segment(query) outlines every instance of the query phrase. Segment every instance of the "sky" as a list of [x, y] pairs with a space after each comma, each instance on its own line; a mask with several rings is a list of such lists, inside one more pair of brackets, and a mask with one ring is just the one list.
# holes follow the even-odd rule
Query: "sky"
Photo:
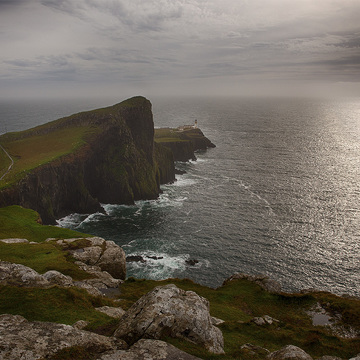
[[0, 0], [0, 97], [93, 97], [145, 95], [149, 97], [157, 95], [177, 96], [182, 95], [223, 96], [281, 94], [336, 95], [360, 95], [360, 0], [95, 0]]

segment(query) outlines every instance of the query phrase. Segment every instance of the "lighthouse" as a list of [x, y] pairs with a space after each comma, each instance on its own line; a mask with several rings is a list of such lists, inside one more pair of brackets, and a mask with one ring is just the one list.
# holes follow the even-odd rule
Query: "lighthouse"
[[194, 128], [196, 129], [198, 127], [197, 124], [197, 119], [195, 119]]

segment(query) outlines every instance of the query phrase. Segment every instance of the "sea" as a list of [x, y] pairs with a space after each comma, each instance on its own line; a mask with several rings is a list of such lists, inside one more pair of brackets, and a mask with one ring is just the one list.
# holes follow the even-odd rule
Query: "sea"
[[[105, 212], [90, 214], [71, 214], [57, 221], [59, 226], [93, 234], [115, 242], [123, 248], [128, 256], [139, 256], [140, 261], [127, 263], [127, 275], [138, 278], [161, 279], [172, 277], [187, 278], [206, 286], [217, 287], [236, 272], [266, 275], [280, 283], [285, 291], [292, 292], [311, 288], [341, 294], [360, 295], [360, 99], [252, 98], [153, 98], [152, 102], [155, 127], [174, 127], [194, 123], [196, 118], [199, 128], [217, 147], [196, 153], [197, 161], [175, 163], [177, 168], [185, 172], [172, 184], [163, 185], [159, 199], [138, 201], [134, 205], [102, 204]], [[26, 129], [77, 112], [111, 105], [119, 101], [107, 102], [103, 99], [64, 100], [0, 101], [0, 133]]]

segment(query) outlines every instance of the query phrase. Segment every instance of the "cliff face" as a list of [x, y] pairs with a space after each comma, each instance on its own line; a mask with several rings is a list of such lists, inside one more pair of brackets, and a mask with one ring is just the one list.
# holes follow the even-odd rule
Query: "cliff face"
[[170, 181], [176, 176], [172, 172], [173, 160], [167, 154], [166, 149], [162, 152], [161, 147], [154, 151], [154, 127], [150, 102], [143, 97], [136, 97], [108, 108], [77, 114], [29, 131], [21, 137], [51, 133], [59, 129], [74, 126], [85, 126], [91, 128], [91, 135], [87, 136], [83, 146], [71, 153], [29, 171], [27, 175], [10, 186], [0, 191], [0, 207], [14, 204], [33, 209], [39, 212], [44, 223], [54, 223], [57, 218], [73, 212], [85, 213], [97, 211], [101, 209], [100, 203], [117, 203], [130, 204], [139, 199], [155, 199], [160, 193], [160, 183]]

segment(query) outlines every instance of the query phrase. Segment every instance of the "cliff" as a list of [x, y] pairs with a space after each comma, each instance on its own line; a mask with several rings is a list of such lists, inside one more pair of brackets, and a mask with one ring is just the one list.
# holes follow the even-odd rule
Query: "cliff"
[[[44, 223], [54, 223], [57, 218], [73, 212], [85, 213], [99, 211], [101, 208], [100, 203], [116, 203], [131, 204], [138, 199], [154, 199], [158, 197], [161, 183], [175, 180], [172, 155], [161, 146], [154, 147], [154, 125], [150, 102], [142, 97], [135, 97], [110, 107], [76, 114], [23, 132], [6, 134], [0, 137], [0, 142], [14, 161], [14, 165], [0, 182], [0, 206], [18, 205], [38, 211]], [[1, 169], [6, 167], [6, 158], [2, 159]]]
[[204, 150], [208, 148], [216, 147], [202, 132], [199, 128], [192, 128], [184, 130], [180, 128], [175, 129], [167, 128], [162, 128], [160, 129], [155, 129], [155, 142], [171, 150], [173, 154], [175, 161], [181, 161], [196, 160], [195, 152], [198, 150]]

